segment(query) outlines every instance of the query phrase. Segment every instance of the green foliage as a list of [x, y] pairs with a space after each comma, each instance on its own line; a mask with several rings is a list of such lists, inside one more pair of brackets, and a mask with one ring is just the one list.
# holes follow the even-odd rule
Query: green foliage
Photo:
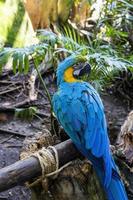
[[[81, 38], [76, 36], [75, 30], [69, 29], [69, 38], [63, 35], [59, 36], [53, 33], [47, 31], [41, 30], [40, 34], [41, 42], [40, 44], [24, 48], [5, 48], [1, 51], [0, 56], [0, 62], [1, 70], [9, 57], [12, 57], [13, 61], [13, 70], [15, 74], [18, 70], [19, 73], [27, 73], [29, 69], [29, 59], [34, 59], [36, 66], [42, 61], [46, 53], [50, 51], [53, 55], [53, 59], [50, 61], [52, 62], [57, 59], [59, 60], [59, 55], [63, 52], [65, 57], [66, 56], [73, 54], [73, 53], [82, 58], [90, 63], [92, 67], [92, 72], [89, 80], [98, 88], [102, 86], [112, 79], [115, 74], [119, 71], [123, 70], [128, 69], [132, 70], [133, 65], [132, 62], [127, 60], [123, 57], [119, 56], [119, 53], [113, 49], [111, 45], [107, 44], [108, 45], [102, 45], [101, 43], [91, 42], [91, 46], [87, 46], [86, 43], [81, 44]], [[56, 47], [60, 45], [62, 47]]]
[[[99, 17], [99, 22], [100, 26], [98, 31], [101, 33], [102, 37], [102, 39], [106, 40], [109, 43], [120, 52], [124, 55], [125, 54], [132, 54], [132, 42], [130, 42], [130, 38], [132, 34], [133, 26], [133, 5], [132, 5], [130, 0], [106, 0], [105, 2], [105, 6], [103, 6], [102, 12], [100, 18]], [[97, 38], [98, 40], [100, 34], [99, 34]]]
[[72, 54], [75, 54], [81, 58], [85, 59], [91, 64], [92, 70], [91, 77], [90, 75], [89, 80], [96, 86], [94, 87], [100, 88], [108, 83], [113, 79], [114, 75], [120, 71], [127, 70], [133, 71], [133, 59], [132, 44], [130, 41], [130, 36], [132, 32], [133, 20], [133, 6], [129, 0], [106, 0], [105, 4], [102, 8], [100, 16], [91, 31], [86, 36], [73, 26], [69, 24], [62, 25], [59, 30], [60, 34], [56, 35], [56, 34], [49, 31], [43, 30], [38, 30], [38, 35], [40, 42], [39, 44], [30, 46], [25, 48], [2, 48], [0, 52], [0, 72], [10, 57], [12, 58], [13, 64], [13, 69], [14, 73], [24, 73], [26, 74], [29, 70], [29, 60], [32, 59], [34, 60], [36, 71], [40, 62], [44, 59], [46, 54], [48, 55], [53, 55], [53, 58], [48, 61], [52, 63], [57, 66], [57, 62]]
[[[77, 37], [77, 32], [72, 26], [68, 26], [64, 28], [65, 31], [62, 40], [64, 43], [64, 37], [66, 42], [67, 39], [67, 43], [63, 44], [65, 48], [57, 48], [56, 52], [58, 53], [63, 50], [66, 54], [66, 50], [67, 48], [67, 53], [71, 54], [74, 52], [78, 55], [80, 55], [84, 57], [91, 65], [92, 71], [89, 81], [91, 81], [97, 89], [101, 88], [103, 86], [108, 84], [119, 71], [126, 70], [128, 69], [131, 70], [133, 69], [133, 60], [128, 60], [123, 57], [117, 51], [113, 49], [112, 45], [109, 44], [103, 45], [101, 41], [99, 40], [90, 41], [90, 45], [88, 46], [85, 38], [82, 41], [82, 38], [79, 34]], [[125, 37], [125, 35], [122, 36]]]
[[22, 120], [27, 120], [31, 121], [32, 120], [35, 115], [36, 117], [37, 109], [36, 107], [30, 107], [28, 108], [16, 108], [15, 111], [15, 116], [16, 118], [20, 118]]
[[73, 43], [76, 42], [76, 44], [81, 45], [79, 46], [84, 46], [82, 45], [87, 44], [87, 42], [83, 36], [81, 36], [80, 32], [70, 24], [68, 23], [64, 24], [66, 25], [61, 25], [59, 28], [60, 33], [61, 33], [65, 40], [66, 37], [68, 41], [68, 39], [70, 40], [71, 38]]
[[96, 53], [88, 54], [87, 58], [89, 62], [92, 66], [92, 71], [91, 75], [89, 79], [94, 85], [96, 89], [98, 89], [102, 87], [103, 85], [107, 86], [113, 78], [119, 71], [126, 70], [131, 67], [132, 63], [128, 61], [118, 57], [119, 56], [114, 55], [114, 56], [107, 53], [101, 51], [101, 52]]
[[39, 64], [43, 59], [45, 54], [46, 54], [48, 46], [47, 44], [39, 44], [37, 45], [33, 45], [29, 47], [21, 48], [2, 48], [0, 52], [0, 71], [1, 73], [4, 66], [8, 61], [10, 59], [12, 59], [13, 72], [16, 73], [18, 72], [21, 73], [27, 74], [29, 70], [30, 66], [29, 61], [31, 58], [36, 58]]
[[[55, 53], [60, 53], [62, 51], [66, 52], [71, 53], [76, 49], [77, 50], [81, 47], [79, 43], [78, 45], [77, 41], [74, 41], [72, 37], [68, 37], [62, 34], [60, 35], [56, 35], [56, 34], [49, 31], [41, 30], [38, 31], [38, 36], [41, 42], [46, 43], [51, 46], [52, 46], [54, 52], [55, 51], [57, 52]], [[61, 46], [60, 47], [59, 49], [58, 47], [56, 51], [55, 45], [57, 46]]]

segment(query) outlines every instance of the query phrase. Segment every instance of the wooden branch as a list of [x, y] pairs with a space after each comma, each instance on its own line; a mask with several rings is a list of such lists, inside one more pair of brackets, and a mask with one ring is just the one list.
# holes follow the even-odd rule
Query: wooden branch
[[[33, 157], [26, 158], [28, 159], [18, 161], [15, 163], [11, 165], [4, 168], [0, 169], [0, 192], [4, 191], [17, 185], [19, 185], [36, 177], [41, 175], [41, 168], [37, 158]], [[79, 152], [76, 149], [73, 144], [71, 140], [67, 140], [67, 141], [61, 143], [54, 146], [56, 149], [58, 153], [59, 157], [59, 165], [61, 166], [74, 159], [80, 156]], [[54, 153], [51, 149], [52, 154], [54, 154]]]

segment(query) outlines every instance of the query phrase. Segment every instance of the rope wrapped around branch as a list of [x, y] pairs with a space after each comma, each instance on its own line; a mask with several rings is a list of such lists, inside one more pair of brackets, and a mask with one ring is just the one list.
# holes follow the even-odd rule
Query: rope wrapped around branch
[[[58, 153], [55, 147], [54, 146], [50, 146], [47, 148], [43, 147], [42, 149], [34, 153], [27, 157], [33, 157], [37, 158], [40, 164], [42, 172], [42, 174], [41, 178], [39, 178], [31, 183], [27, 183], [27, 186], [31, 188], [32, 187], [36, 185], [40, 182], [42, 182], [42, 185], [45, 190], [47, 188], [44, 188], [44, 184], [43, 183], [48, 181], [47, 178], [54, 175], [58, 175], [60, 171], [61, 171], [65, 168], [69, 166], [72, 162], [73, 161], [71, 161], [67, 163], [61, 167], [59, 169], [59, 158]], [[55, 153], [53, 154], [52, 155], [52, 150]]]
[[[43, 178], [53, 175], [53, 173], [57, 172], [59, 168], [59, 159], [57, 150], [54, 148], [56, 147], [50, 146], [47, 148], [43, 147], [42, 149], [38, 151], [31, 155], [32, 156], [37, 158], [40, 164], [42, 171], [42, 178]], [[54, 153], [54, 156], [51, 152], [50, 150], [51, 148]]]

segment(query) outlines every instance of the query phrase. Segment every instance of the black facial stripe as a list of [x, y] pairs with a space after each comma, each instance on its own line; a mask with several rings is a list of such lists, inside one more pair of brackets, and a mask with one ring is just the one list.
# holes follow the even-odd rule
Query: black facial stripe
[[89, 75], [91, 70], [91, 68], [90, 64], [86, 63], [81, 63], [79, 64], [74, 66], [74, 70], [73, 75], [76, 79], [77, 78], [81, 76], [83, 76], [87, 74]]

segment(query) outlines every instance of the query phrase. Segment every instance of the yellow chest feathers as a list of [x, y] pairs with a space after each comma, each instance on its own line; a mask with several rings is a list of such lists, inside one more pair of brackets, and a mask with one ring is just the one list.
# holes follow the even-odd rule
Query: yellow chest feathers
[[74, 69], [71, 67], [70, 67], [65, 71], [64, 75], [64, 79], [65, 81], [70, 83], [75, 82], [79, 81], [77, 79], [73, 77], [73, 73]]

